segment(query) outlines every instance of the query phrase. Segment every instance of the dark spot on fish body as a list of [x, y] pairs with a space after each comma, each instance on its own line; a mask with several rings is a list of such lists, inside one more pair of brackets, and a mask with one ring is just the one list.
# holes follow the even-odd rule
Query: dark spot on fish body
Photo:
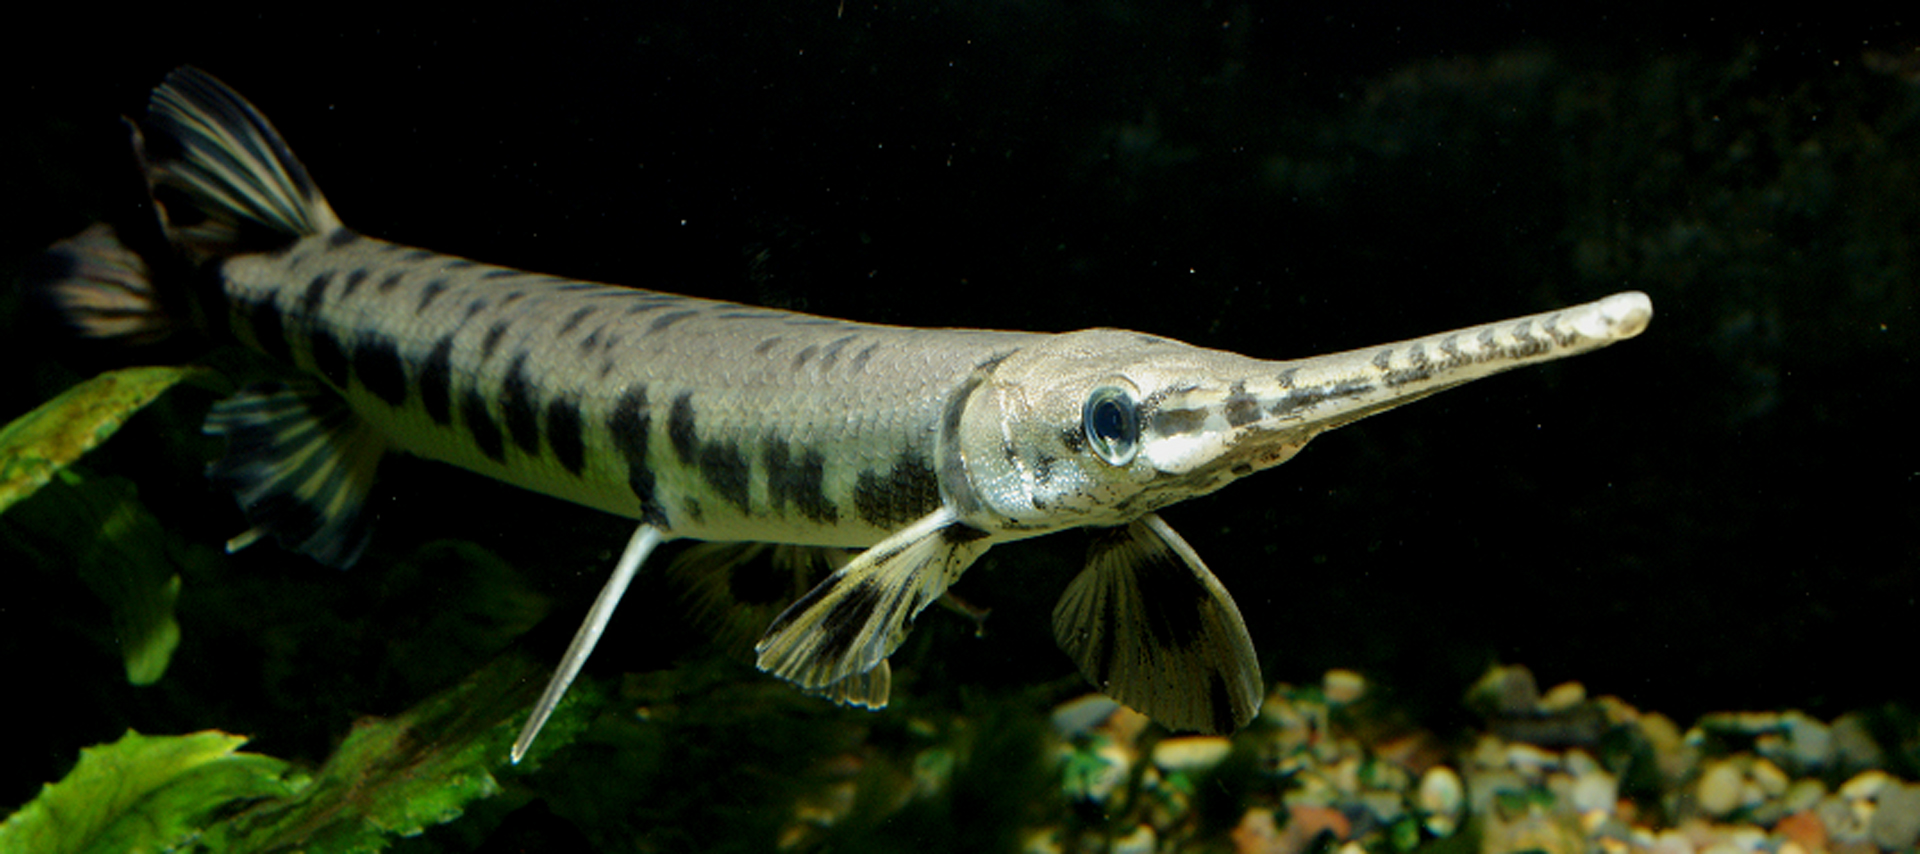
[[314, 363], [315, 370], [337, 389], [343, 390], [347, 387], [349, 367], [348, 357], [338, 339], [327, 329], [316, 324], [309, 329], [309, 353]]
[[1295, 385], [1298, 368], [1288, 368], [1276, 376], [1276, 384], [1283, 389], [1292, 389]]
[[576, 310], [570, 314], [565, 322], [555, 335], [563, 336], [569, 334], [581, 324], [586, 318], [598, 310], [592, 307], [583, 307]]
[[638, 500], [642, 520], [665, 526], [665, 513], [656, 502], [655, 479], [647, 464], [651, 422], [646, 385], [637, 384], [625, 390], [616, 402], [607, 423], [613, 446], [627, 464], [629, 489]]
[[938, 475], [929, 464], [911, 455], [901, 455], [885, 473], [863, 472], [857, 476], [853, 494], [854, 509], [861, 518], [876, 527], [891, 528], [913, 521], [937, 509], [941, 502]]
[[300, 312], [303, 316], [311, 318], [317, 315], [325, 298], [325, 293], [332, 281], [332, 273], [321, 273], [312, 278], [305, 289], [299, 303]]
[[778, 335], [761, 341], [755, 346], [754, 351], [757, 355], [764, 356], [784, 339]]
[[1234, 464], [1230, 468], [1230, 472], [1236, 477], [1244, 477], [1253, 474], [1254, 470], [1251, 464], [1242, 462]]
[[434, 301], [448, 289], [448, 281], [444, 279], [436, 279], [429, 282], [422, 288], [420, 298], [414, 310], [415, 315], [423, 314]]
[[722, 499], [735, 506], [743, 515], [750, 513], [751, 468], [737, 443], [731, 442], [708, 442], [701, 447], [697, 467], [702, 476]]
[[1408, 355], [1409, 364], [1417, 368], [1421, 368], [1426, 366], [1431, 363], [1424, 344], [1416, 343], [1410, 349]]
[[537, 453], [539, 442], [539, 422], [532, 384], [526, 372], [527, 353], [521, 352], [514, 356], [506, 372], [501, 389], [502, 414], [512, 440], [521, 450], [530, 454]]
[[408, 389], [404, 368], [395, 340], [383, 334], [364, 335], [355, 348], [353, 359], [353, 373], [360, 383], [376, 396], [390, 405], [397, 407], [404, 404]]
[[849, 335], [831, 342], [822, 353], [818, 370], [822, 372], [830, 371], [837, 362], [841, 351], [858, 336]]
[[489, 359], [496, 351], [504, 335], [510, 326], [509, 321], [503, 319], [495, 322], [488, 330], [482, 341], [481, 354], [482, 361]]
[[1434, 374], [1434, 370], [1428, 366], [1422, 365], [1406, 369], [1390, 372], [1382, 379], [1389, 388], [1395, 388], [1409, 384], [1429, 380]]
[[356, 268], [348, 274], [339, 297], [344, 300], [352, 295], [370, 276], [370, 271], [364, 268]]
[[1276, 417], [1283, 417], [1322, 402], [1330, 396], [1328, 390], [1322, 387], [1297, 388], [1280, 398], [1268, 411], [1269, 415]]
[[698, 310], [682, 310], [669, 313], [656, 318], [652, 321], [648, 328], [649, 333], [659, 332], [678, 322], [699, 314]]
[[430, 259], [435, 257], [435, 253], [422, 249], [411, 249], [402, 255], [400, 260], [404, 262], [416, 263]]
[[505, 278], [509, 278], [527, 275], [524, 271], [506, 268], [495, 268], [482, 273], [479, 278], [486, 280], [495, 280]]
[[475, 262], [467, 259], [459, 258], [455, 258], [446, 263], [443, 269], [451, 271], [463, 270], [467, 268], [478, 266]]
[[583, 356], [590, 354], [593, 349], [598, 345], [603, 330], [606, 327], [603, 325], [590, 331], [587, 335], [583, 337], [579, 344], [579, 348]]
[[791, 365], [792, 369], [797, 371], [803, 367], [818, 351], [818, 345], [809, 345], [801, 350], [794, 358]]
[[362, 237], [347, 227], [338, 227], [328, 235], [327, 242], [329, 248], [340, 248], [355, 242]]
[[669, 411], [667, 431], [670, 443], [677, 457], [683, 462], [694, 463], [699, 444], [694, 413], [692, 405], [692, 392], [683, 392], [674, 399]]
[[423, 405], [430, 418], [437, 424], [444, 426], [451, 424], [451, 384], [450, 361], [454, 341], [452, 333], [439, 338], [422, 365], [419, 382]]
[[477, 298], [469, 302], [463, 315], [462, 324], [469, 321], [487, 308], [487, 303], [485, 299], [481, 298]]
[[524, 298], [527, 293], [523, 290], [516, 290], [510, 292], [503, 296], [500, 304], [503, 308], [512, 304]]
[[[1086, 447], [1085, 431], [1078, 426], [1064, 428], [1059, 435], [1059, 440], [1062, 446], [1071, 453], [1078, 454], [1084, 451]], [[1161, 430], [1162, 435], [1173, 435], [1165, 430]], [[1175, 410], [1175, 412], [1191, 412], [1194, 410]], [[1156, 419], [1158, 416], [1158, 411], [1156, 411]]]
[[838, 513], [825, 494], [825, 458], [818, 450], [807, 450], [796, 459], [792, 457], [788, 443], [779, 436], [767, 440], [763, 456], [767, 476], [770, 506], [776, 512], [783, 512], [790, 504], [806, 519], [830, 525], [837, 521]]
[[398, 271], [388, 273], [376, 286], [376, 290], [380, 293], [385, 294], [390, 293], [396, 289], [405, 277], [405, 273]]
[[1238, 428], [1259, 419], [1261, 414], [1259, 403], [1247, 391], [1244, 383], [1235, 382], [1230, 388], [1225, 411], [1228, 423], [1231, 427]]
[[461, 416], [476, 445], [487, 458], [497, 462], [505, 462], [504, 439], [499, 427], [492, 419], [485, 399], [476, 389], [469, 389], [462, 395]]
[[1385, 372], [1391, 369], [1393, 349], [1389, 346], [1377, 352], [1371, 361], [1371, 364], [1380, 371]]
[[873, 355], [881, 346], [881, 342], [874, 342], [858, 352], [850, 364], [850, 370], [856, 373], [863, 372]]
[[[1176, 436], [1200, 431], [1204, 427], [1207, 417], [1207, 411], [1198, 408], [1172, 409], [1161, 408], [1153, 411], [1147, 420], [1153, 433], [1163, 436]], [[1070, 430], [1066, 431], [1076, 437], [1075, 447], [1069, 449], [1077, 453], [1085, 446], [1084, 430]]]
[[557, 397], [548, 404], [545, 421], [547, 440], [557, 461], [570, 473], [577, 476], [583, 472], [585, 461], [585, 448], [582, 415], [577, 398], [571, 394]]

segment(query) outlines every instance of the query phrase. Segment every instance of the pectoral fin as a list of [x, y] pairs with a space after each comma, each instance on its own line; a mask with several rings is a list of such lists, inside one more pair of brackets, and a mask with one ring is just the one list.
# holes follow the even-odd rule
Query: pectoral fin
[[1055, 640], [1075, 661], [1083, 675], [1102, 692], [1174, 730], [1229, 733], [1248, 723], [1258, 710], [1265, 689], [1247, 629], [1230, 595], [1187, 543], [1155, 514], [1103, 533], [1090, 548], [1087, 565], [1062, 596], [1053, 614]]
[[[947, 587], [990, 545], [984, 532], [959, 522], [951, 510], [943, 508], [919, 520], [857, 556], [777, 617], [757, 646], [757, 667], [810, 690], [826, 689], [827, 695], [847, 698], [841, 701], [876, 707], [884, 704], [885, 693], [874, 696], [873, 672], [902, 641], [915, 615], [942, 596]], [[837, 684], [856, 677], [867, 677], [870, 682]]]

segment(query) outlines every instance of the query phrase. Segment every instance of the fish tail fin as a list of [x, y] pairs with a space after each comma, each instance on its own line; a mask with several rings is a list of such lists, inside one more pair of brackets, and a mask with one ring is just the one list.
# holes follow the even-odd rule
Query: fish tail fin
[[341, 228], [338, 218], [272, 124], [243, 97], [211, 75], [192, 66], [180, 66], [151, 94], [146, 118], [129, 126], [160, 224], [171, 244], [197, 264], [238, 253], [272, 250], [304, 236], [332, 233]]

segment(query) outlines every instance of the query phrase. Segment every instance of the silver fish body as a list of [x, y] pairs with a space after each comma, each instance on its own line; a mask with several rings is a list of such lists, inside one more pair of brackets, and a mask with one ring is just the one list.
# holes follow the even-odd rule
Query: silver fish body
[[[843, 703], [879, 708], [888, 701], [891, 656], [917, 616], [993, 544], [1077, 527], [1097, 531], [1085, 565], [1054, 610], [1054, 638], [1098, 688], [1173, 728], [1228, 732], [1251, 719], [1265, 693], [1250, 638], [1234, 600], [1192, 548], [1153, 511], [1286, 461], [1319, 433], [1491, 373], [1592, 350], [1639, 334], [1652, 318], [1649, 298], [1630, 291], [1568, 308], [1345, 353], [1286, 361], [1259, 360], [1141, 333], [1101, 328], [1061, 334], [881, 326], [572, 280], [483, 264], [373, 239], [344, 227], [269, 122], [241, 97], [205, 73], [182, 67], [156, 90], [135, 136], [160, 222], [175, 250], [217, 278], [226, 325], [236, 337], [308, 378], [248, 388], [213, 408], [206, 430], [229, 438], [228, 452], [209, 472], [232, 485], [253, 526], [233, 548], [267, 535], [330, 564], [353, 563], [366, 536], [359, 510], [383, 454], [400, 449], [640, 522], [513, 749], [518, 760], [587, 657], [632, 577], [660, 543], [679, 538], [857, 551], [775, 619], [755, 648], [760, 668]], [[164, 336], [169, 322], [129, 308], [152, 301], [144, 267], [105, 232], [92, 230], [53, 249], [73, 273], [48, 287], [83, 333], [132, 341]], [[688, 551], [701, 567], [721, 566], [751, 551]]]

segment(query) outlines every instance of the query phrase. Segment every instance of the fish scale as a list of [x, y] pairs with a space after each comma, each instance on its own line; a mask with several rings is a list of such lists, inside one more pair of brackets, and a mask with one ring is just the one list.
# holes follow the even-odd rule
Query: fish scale
[[[344, 227], [270, 123], [236, 93], [202, 71], [178, 68], [154, 92], [133, 137], [164, 232], [179, 255], [219, 281], [226, 325], [237, 338], [301, 376], [249, 387], [212, 408], [204, 429], [229, 441], [209, 473], [233, 488], [252, 526], [230, 549], [267, 536], [329, 564], [354, 563], [367, 535], [360, 511], [382, 455], [399, 449], [640, 522], [515, 741], [511, 758], [520, 759], [592, 650], [634, 575], [662, 542], [683, 538], [717, 542], [681, 552], [677, 565], [724, 577], [772, 543], [775, 561], [835, 568], [773, 619], [754, 649], [757, 667], [842, 704], [884, 708], [892, 686], [890, 659], [918, 615], [994, 544], [1080, 527], [1098, 531], [1084, 564], [1053, 610], [1054, 640], [1093, 685], [1172, 728], [1226, 733], [1250, 721], [1265, 693], [1249, 633], [1231, 594], [1189, 545], [1155, 511], [1284, 462], [1320, 433], [1485, 375], [1596, 349], [1640, 334], [1652, 319], [1650, 299], [1630, 291], [1568, 308], [1345, 353], [1283, 361], [1262, 360], [1127, 330], [1093, 329], [1059, 334], [882, 326], [586, 282], [498, 267], [367, 237]], [[176, 329], [143, 263], [102, 225], [53, 247], [45, 291], [83, 335], [143, 344]], [[734, 585], [706, 585], [710, 610]]]

